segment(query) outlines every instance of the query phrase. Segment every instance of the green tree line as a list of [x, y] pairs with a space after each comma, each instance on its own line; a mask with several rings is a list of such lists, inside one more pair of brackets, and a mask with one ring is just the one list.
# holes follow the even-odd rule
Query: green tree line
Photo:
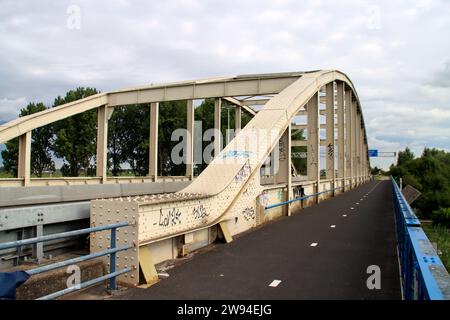
[[[96, 160], [97, 110], [91, 110], [70, 117], [32, 131], [31, 172], [34, 176], [41, 177], [44, 172], [55, 172], [55, 158], [59, 158], [63, 161], [60, 171], [63, 176], [96, 176]], [[148, 174], [149, 148], [150, 104], [139, 104], [139, 105], [116, 106], [108, 124], [108, 174], [115, 176], [121, 175], [124, 166], [129, 167], [132, 174], [136, 176], [144, 176]], [[171, 141], [172, 133], [175, 129], [186, 127], [187, 115], [186, 101], [161, 102], [159, 110], [158, 155], [159, 175], [185, 175], [185, 164], [176, 165], [170, 159], [172, 149], [180, 141]], [[30, 103], [20, 111], [19, 117], [25, 116], [90, 96], [99, 92], [96, 88], [82, 87], [67, 92], [64, 97], [59, 96], [55, 98], [52, 106], [48, 107], [41, 102], [37, 103]], [[214, 99], [205, 99], [195, 110], [195, 121], [202, 121], [202, 135], [207, 130], [214, 127]], [[3, 165], [3, 170], [14, 176], [17, 176], [18, 138], [6, 142], [6, 149], [2, 151]], [[224, 102], [221, 118], [221, 128], [225, 138], [226, 128], [234, 129], [235, 117], [234, 110], [226, 112], [229, 106]], [[242, 112], [242, 126], [246, 125], [251, 119], [251, 115]], [[197, 175], [207, 166], [204, 162], [196, 168]], [[202, 141], [204, 147], [210, 142]]]
[[[441, 219], [445, 212], [449, 212], [450, 204], [450, 153], [440, 150], [432, 148], [425, 148], [421, 156], [416, 158], [408, 147], [404, 151], [399, 151], [397, 164], [390, 167], [390, 174], [396, 178], [402, 177], [403, 181], [403, 185], [410, 185], [419, 190], [423, 194], [412, 204], [421, 219], [426, 219], [433, 218], [433, 221]], [[446, 214], [450, 219], [450, 214]]]

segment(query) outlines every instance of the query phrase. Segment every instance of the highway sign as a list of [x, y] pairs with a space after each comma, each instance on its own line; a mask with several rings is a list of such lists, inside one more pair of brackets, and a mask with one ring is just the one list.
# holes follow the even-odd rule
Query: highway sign
[[368, 153], [369, 157], [378, 157], [378, 150], [376, 149], [371, 149], [373, 150], [368, 150]]

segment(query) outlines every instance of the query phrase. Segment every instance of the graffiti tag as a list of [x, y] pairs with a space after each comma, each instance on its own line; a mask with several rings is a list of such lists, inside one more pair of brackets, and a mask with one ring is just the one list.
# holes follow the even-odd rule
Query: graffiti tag
[[206, 210], [203, 205], [199, 205], [201, 206], [195, 207], [193, 209], [192, 214], [195, 220], [196, 219], [201, 219], [205, 218], [209, 216], [209, 214]]
[[236, 174], [235, 178], [235, 182], [241, 182], [245, 180], [250, 174], [251, 172], [251, 168], [248, 162], [247, 162], [237, 174]]
[[253, 207], [249, 207], [245, 208], [243, 212], [242, 212], [244, 220], [248, 221], [256, 219], [255, 218], [255, 211]]
[[160, 212], [159, 225], [164, 227], [176, 225], [181, 224], [181, 213], [178, 208], [174, 208], [164, 213], [161, 208]]

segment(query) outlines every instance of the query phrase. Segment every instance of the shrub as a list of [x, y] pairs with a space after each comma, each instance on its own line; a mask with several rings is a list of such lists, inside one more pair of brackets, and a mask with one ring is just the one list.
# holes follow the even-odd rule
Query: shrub
[[440, 209], [433, 211], [431, 217], [434, 225], [440, 225], [450, 228], [450, 208], [440, 208]]

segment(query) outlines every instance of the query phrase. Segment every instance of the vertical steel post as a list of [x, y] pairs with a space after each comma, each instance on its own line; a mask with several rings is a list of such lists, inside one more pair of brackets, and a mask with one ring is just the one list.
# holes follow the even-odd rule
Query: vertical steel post
[[157, 169], [158, 161], [158, 134], [159, 112], [159, 102], [152, 102], [150, 108], [150, 135], [149, 140], [150, 138], [149, 145], [150, 148], [149, 153], [149, 176], [153, 177], [153, 179], [156, 183], [158, 176], [158, 167]]
[[[286, 130], [286, 169], [285, 167], [287, 178], [287, 184], [286, 201], [290, 201], [293, 197], [292, 192], [292, 184], [291, 163], [291, 151], [292, 147], [291, 142], [291, 124], [290, 122]], [[291, 207], [289, 203], [287, 205], [287, 216], [291, 216]]]
[[97, 125], [97, 147], [96, 162], [97, 160], [96, 169], [96, 176], [100, 177], [102, 185], [107, 182], [107, 163], [108, 141], [108, 105], [103, 105], [98, 108]]
[[[222, 103], [221, 98], [216, 98], [215, 100], [214, 115], [214, 127], [215, 131], [214, 142], [214, 156], [217, 157], [221, 151], [222, 149], [222, 142], [221, 121], [221, 107]], [[215, 136], [218, 134], [220, 136]]]
[[[319, 192], [320, 184], [320, 147], [319, 106], [319, 94], [317, 91], [311, 98], [308, 102], [306, 106], [307, 112], [307, 175], [309, 181], [313, 181], [316, 186], [316, 190], [313, 192], [315, 193]], [[316, 202], [318, 202], [318, 194], [316, 197]]]
[[[352, 143], [351, 145], [352, 134], [353, 134], [351, 129], [352, 125], [352, 102], [351, 104], [352, 96], [352, 92], [349, 87], [345, 92], [345, 152], [346, 168], [345, 173], [346, 171], [346, 176], [350, 181], [350, 188], [351, 190], [352, 172]], [[346, 188], [343, 190], [345, 191], [348, 189]]]
[[235, 106], [235, 136], [241, 129], [242, 124], [241, 122], [242, 116], [241, 118], [242, 111], [242, 107], [238, 106]]
[[187, 100], [187, 126], [186, 149], [186, 176], [193, 180], [194, 176], [194, 149], [195, 139], [194, 141], [195, 133], [195, 128], [194, 124], [195, 114], [194, 100]]
[[[116, 254], [115, 252], [110, 254], [110, 268], [109, 272], [112, 273], [116, 272]], [[116, 228], [112, 228], [111, 231], [110, 248], [115, 250], [116, 246]], [[111, 290], [115, 290], [117, 289], [116, 284], [116, 277], [112, 277], [110, 280], [109, 285], [109, 289]]]
[[31, 160], [31, 131], [29, 131], [19, 136], [18, 159], [18, 178], [23, 179], [23, 186], [29, 186], [30, 182]]
[[344, 131], [345, 127], [344, 119], [345, 115], [344, 111], [344, 83], [340, 81], [337, 84], [337, 102], [338, 124], [338, 178], [342, 178], [341, 187], [344, 187], [345, 183], [346, 175], [346, 169], [344, 149], [345, 143]]
[[[39, 265], [41, 263], [44, 256], [43, 245], [44, 245], [43, 242], [38, 242], [33, 245], [33, 257]], [[43, 235], [43, 225], [41, 224], [35, 226], [35, 237], [42, 237]]]

